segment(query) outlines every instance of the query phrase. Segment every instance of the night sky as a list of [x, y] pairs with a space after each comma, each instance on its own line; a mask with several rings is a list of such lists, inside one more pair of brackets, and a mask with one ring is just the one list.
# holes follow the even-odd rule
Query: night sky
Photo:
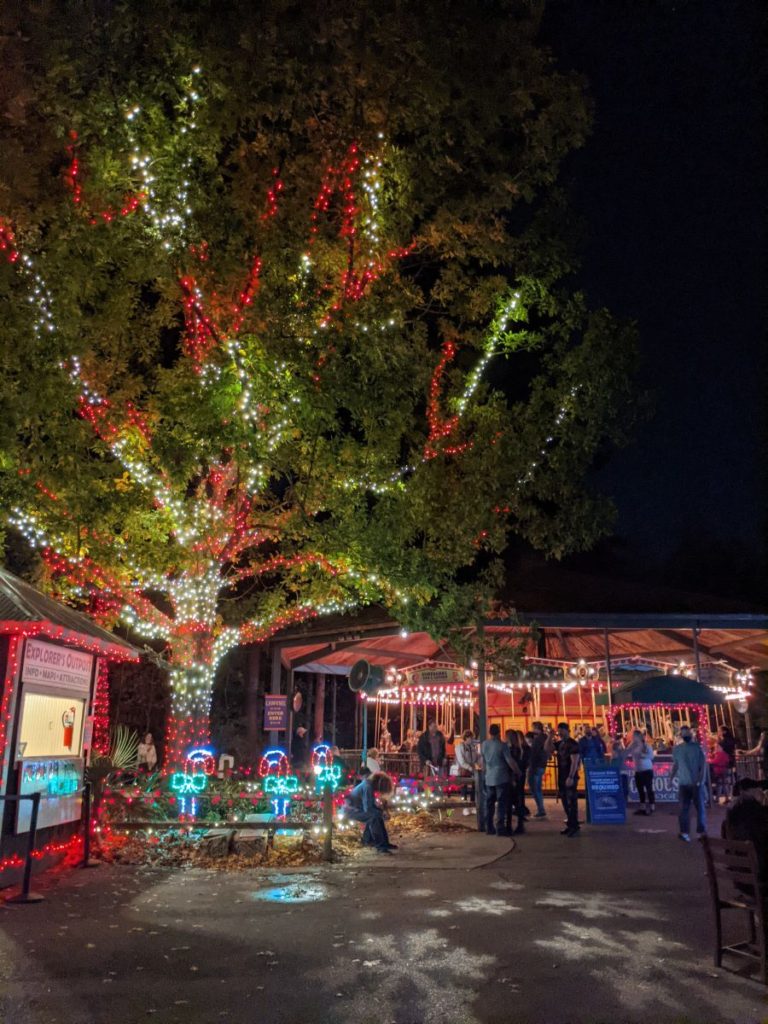
[[760, 61], [764, 32], [760, 3], [737, 0], [702, 0], [674, 2], [643, 0], [554, 0], [548, 6], [542, 31], [563, 69], [575, 69], [587, 77], [596, 108], [594, 132], [586, 147], [568, 159], [563, 175], [573, 206], [585, 221], [582, 269], [577, 284], [587, 290], [591, 302], [638, 321], [644, 362], [640, 387], [654, 390], [653, 417], [638, 427], [636, 443], [616, 454], [598, 474], [599, 484], [614, 497], [620, 510], [615, 539], [602, 549], [617, 552], [628, 573], [643, 565], [662, 574], [677, 563], [676, 585], [687, 581], [690, 589], [757, 594], [765, 552], [765, 415], [766, 371], [764, 317], [766, 269], [764, 108]]

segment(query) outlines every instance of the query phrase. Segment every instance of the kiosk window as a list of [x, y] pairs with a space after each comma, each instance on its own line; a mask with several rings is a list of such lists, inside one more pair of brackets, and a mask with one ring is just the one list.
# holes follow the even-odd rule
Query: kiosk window
[[78, 698], [36, 693], [27, 693], [24, 698], [24, 704], [20, 728], [17, 754], [18, 758], [43, 757], [79, 757], [82, 753], [83, 722], [86, 700]]

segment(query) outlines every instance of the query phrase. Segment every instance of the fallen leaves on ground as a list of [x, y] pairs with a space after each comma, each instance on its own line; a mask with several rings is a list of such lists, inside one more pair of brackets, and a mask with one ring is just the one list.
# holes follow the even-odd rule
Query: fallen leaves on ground
[[[224, 856], [212, 854], [199, 847], [204, 833], [183, 834], [171, 832], [149, 836], [140, 832], [122, 834], [115, 832], [102, 843], [101, 855], [103, 859], [113, 863], [159, 867], [178, 867], [211, 869], [225, 871], [241, 871], [259, 867], [277, 867], [319, 865], [324, 862], [322, 841], [304, 833], [301, 837], [276, 835], [273, 844], [265, 849], [265, 844], [253, 843], [254, 849], [246, 852], [234, 852]], [[356, 834], [335, 834], [333, 846], [334, 862], [358, 855], [361, 851], [360, 836]]]
[[457, 820], [450, 818], [439, 819], [434, 815], [425, 811], [416, 813], [394, 813], [390, 816], [387, 826], [390, 832], [406, 837], [415, 837], [429, 834], [450, 832], [469, 831], [470, 827]]
[[[102, 859], [112, 863], [158, 867], [201, 868], [232, 872], [243, 871], [258, 867], [301, 867], [323, 864], [323, 839], [304, 832], [301, 836], [276, 835], [272, 844], [267, 845], [265, 840], [239, 843], [240, 849], [225, 854], [212, 852], [207, 848], [205, 831], [201, 829], [191, 832], [166, 831], [150, 834], [143, 832], [122, 833], [116, 830], [101, 839], [99, 852]], [[392, 814], [388, 822], [389, 832], [398, 837], [413, 838], [438, 833], [468, 831], [470, 827], [452, 818], [440, 819], [428, 812]], [[361, 828], [348, 831], [335, 831], [333, 841], [333, 858], [335, 862], [355, 858], [365, 851], [361, 844]], [[245, 836], [253, 837], [253, 833], [246, 831]]]

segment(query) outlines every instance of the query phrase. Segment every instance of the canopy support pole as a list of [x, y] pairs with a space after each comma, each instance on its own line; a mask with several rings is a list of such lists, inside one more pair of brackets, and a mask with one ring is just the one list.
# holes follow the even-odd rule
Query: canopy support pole
[[[478, 628], [477, 633], [480, 641], [477, 662], [478, 697], [479, 741], [481, 748], [488, 736], [486, 668], [484, 650], [484, 630], [482, 623]], [[475, 791], [477, 826], [479, 831], [484, 831], [486, 826], [485, 816], [484, 781], [484, 771], [475, 772]]]
[[696, 624], [692, 629], [693, 648], [696, 670], [696, 677], [698, 682], [701, 682], [701, 667], [699, 643], [698, 636], [699, 638], [699, 629]]
[[607, 626], [604, 630], [604, 640], [606, 664], [607, 699], [607, 705], [609, 709], [613, 706], [612, 693], [612, 673], [610, 655], [609, 632]]

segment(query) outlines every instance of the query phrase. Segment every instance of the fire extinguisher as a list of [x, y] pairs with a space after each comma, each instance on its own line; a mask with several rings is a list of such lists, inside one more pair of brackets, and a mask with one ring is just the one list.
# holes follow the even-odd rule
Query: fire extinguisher
[[68, 750], [72, 750], [74, 735], [74, 725], [76, 713], [76, 707], [72, 706], [62, 714], [63, 736], [63, 744]]

